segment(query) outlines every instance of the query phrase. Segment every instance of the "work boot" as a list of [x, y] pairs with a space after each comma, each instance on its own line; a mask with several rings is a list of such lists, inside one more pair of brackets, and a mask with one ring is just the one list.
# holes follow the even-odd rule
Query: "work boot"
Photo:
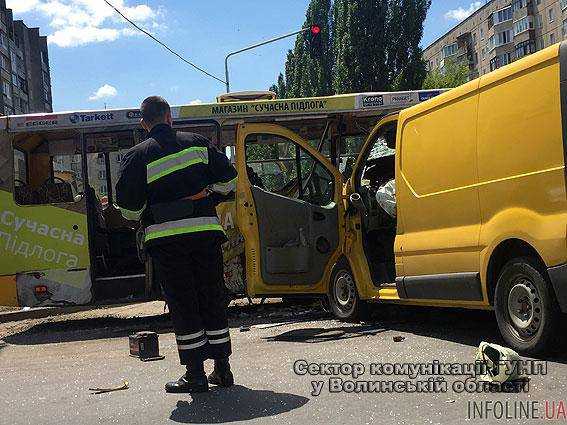
[[234, 385], [234, 378], [230, 368], [230, 364], [228, 358], [223, 359], [215, 359], [214, 364], [214, 370], [208, 377], [208, 382], [211, 384], [223, 387], [229, 387]]
[[208, 384], [203, 364], [202, 362], [187, 367], [187, 372], [179, 380], [167, 383], [165, 387], [166, 392], [171, 393], [201, 393], [209, 391]]

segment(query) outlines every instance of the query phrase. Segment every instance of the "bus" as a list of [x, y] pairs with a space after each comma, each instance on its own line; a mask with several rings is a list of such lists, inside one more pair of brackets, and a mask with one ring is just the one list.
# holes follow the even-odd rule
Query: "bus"
[[[0, 306], [61, 306], [154, 299], [159, 296], [158, 284], [153, 280], [151, 259], [143, 253], [138, 229], [140, 224], [124, 219], [115, 204], [115, 189], [121, 158], [128, 149], [145, 139], [146, 135], [140, 125], [140, 109], [116, 109], [8, 116], [0, 118]], [[325, 209], [316, 205], [329, 185], [325, 178], [320, 161], [337, 171], [345, 183], [367, 136], [382, 117], [428, 100], [440, 94], [442, 90], [350, 94], [316, 98], [278, 99], [270, 92], [241, 92], [220, 96], [215, 103], [172, 107], [175, 129], [203, 134], [235, 162], [239, 153], [236, 144], [238, 131], [246, 126], [268, 125], [277, 132], [258, 136], [246, 154], [246, 181], [280, 197], [292, 196], [311, 208], [307, 222], [314, 226], [297, 225], [288, 217], [279, 217], [286, 230], [269, 220], [261, 221], [257, 231], [266, 233], [271, 240], [269, 269], [274, 272], [275, 282], [283, 288], [276, 295], [321, 292], [311, 284], [317, 276], [309, 276], [313, 263], [333, 261], [327, 253], [340, 242], [325, 234], [338, 220], [327, 220]], [[253, 252], [246, 252], [246, 236], [241, 231], [239, 221], [244, 219], [247, 205], [238, 201], [243, 193], [239, 188], [235, 201], [219, 204], [218, 211], [229, 240], [224, 247], [226, 292], [233, 298], [259, 295], [263, 292], [248, 278], [256, 266]], [[285, 272], [291, 261], [294, 265], [292, 274]], [[298, 271], [305, 275], [297, 281]]]

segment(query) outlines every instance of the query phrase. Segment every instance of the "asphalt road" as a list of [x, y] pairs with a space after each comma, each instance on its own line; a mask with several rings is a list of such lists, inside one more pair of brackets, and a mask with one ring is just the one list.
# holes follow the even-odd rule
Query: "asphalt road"
[[[229, 389], [212, 388], [209, 393], [194, 396], [165, 394], [163, 383], [182, 374], [167, 316], [160, 315], [163, 304], [154, 303], [126, 307], [101, 309], [48, 319], [29, 320], [24, 323], [13, 323], [0, 328], [0, 400], [0, 424], [108, 424], [211, 423], [358, 424], [381, 423], [525, 423], [525, 420], [496, 420], [494, 416], [481, 420], [468, 420], [470, 402], [537, 402], [540, 416], [545, 414], [545, 400], [556, 401], [555, 414], [563, 423], [559, 402], [567, 403], [567, 355], [548, 361], [546, 375], [531, 376], [528, 393], [456, 393], [451, 383], [464, 377], [447, 377], [449, 391], [438, 393], [383, 393], [329, 392], [328, 376], [297, 375], [293, 370], [295, 361], [303, 359], [308, 363], [359, 363], [366, 366], [364, 375], [357, 377], [358, 381], [393, 381], [411, 379], [403, 376], [370, 376], [368, 364], [373, 363], [390, 363], [473, 362], [478, 344], [482, 341], [500, 342], [492, 313], [455, 310], [386, 308], [371, 323], [351, 324], [338, 322], [317, 311], [302, 307], [284, 308], [278, 304], [263, 307], [231, 307], [231, 333], [235, 354], [232, 359], [237, 385]], [[144, 363], [128, 355], [128, 333], [141, 329], [157, 330], [160, 334], [160, 349], [166, 360]], [[88, 389], [92, 387], [111, 387], [121, 385], [124, 380], [129, 381], [129, 389], [95, 396]], [[314, 396], [311, 381], [324, 381], [320, 395]], [[351, 376], [339, 375], [341, 379], [355, 381]], [[393, 342], [396, 336], [406, 337], [400, 342]], [[421, 375], [417, 380], [429, 378]]]

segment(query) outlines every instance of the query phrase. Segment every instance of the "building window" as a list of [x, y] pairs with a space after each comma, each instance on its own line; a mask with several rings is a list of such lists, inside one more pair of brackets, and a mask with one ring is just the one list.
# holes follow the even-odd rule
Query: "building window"
[[5, 56], [0, 54], [0, 59], [1, 63], [0, 64], [3, 69], [9, 72], [10, 72], [9, 67], [9, 61], [7, 57]]
[[101, 180], [105, 180], [106, 178], [106, 171], [104, 170], [99, 170], [98, 174], [98, 178]]
[[564, 19], [562, 25], [562, 30], [563, 38], [566, 38], [567, 36], [567, 19]]
[[498, 24], [511, 20], [513, 16], [512, 7], [510, 6], [493, 13], [493, 20], [495, 25]]
[[19, 87], [23, 92], [27, 94], [28, 92], [27, 81], [21, 77], [18, 77], [19, 83]]
[[47, 53], [43, 51], [40, 52], [41, 60], [42, 62], [45, 67], [48, 67], [48, 62]]
[[483, 40], [484, 40], [484, 33], [483, 28], [480, 28], [480, 39]]
[[11, 99], [12, 95], [11, 91], [11, 87], [10, 83], [6, 81], [2, 81], [2, 89], [5, 96], [9, 99]]
[[515, 57], [518, 59], [535, 52], [536, 51], [535, 44], [533, 40], [527, 40], [525, 41], [520, 43], [516, 45], [515, 50]]
[[512, 40], [512, 30], [506, 30], [497, 33], [489, 38], [488, 45], [488, 51], [490, 51], [497, 47], [510, 43]]
[[510, 53], [505, 53], [500, 55], [499, 55], [494, 58], [490, 61], [490, 70], [492, 71], [510, 63], [511, 63], [512, 59], [512, 54]]
[[515, 22], [514, 23], [514, 35], [518, 35], [528, 30], [533, 29], [533, 17], [531, 16], [526, 16]]
[[8, 42], [6, 36], [4, 34], [0, 34], [0, 44], [4, 49], [8, 50]]
[[555, 43], [555, 35], [554, 33], [550, 33], [549, 35], [549, 39], [550, 45], [556, 44]]
[[473, 36], [473, 44], [476, 45], [477, 43], [477, 37], [476, 32], [474, 32], [472, 38]]
[[543, 28], [543, 22], [542, 15], [537, 15], [536, 20], [537, 18], [537, 27], [539, 28]]
[[548, 11], [549, 23], [551, 23], [553, 22], [555, 17], [554, 10], [553, 8], [549, 8]]
[[514, 0], [512, 3], [512, 8], [513, 12], [517, 11], [523, 8], [527, 7], [527, 0]]
[[442, 52], [443, 50], [443, 58], [446, 58], [452, 56], [456, 54], [458, 49], [457, 43], [454, 43], [443, 47]]

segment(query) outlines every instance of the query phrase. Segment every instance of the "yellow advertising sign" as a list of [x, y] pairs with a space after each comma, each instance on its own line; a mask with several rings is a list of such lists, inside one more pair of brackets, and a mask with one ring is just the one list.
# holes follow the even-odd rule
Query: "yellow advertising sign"
[[83, 214], [48, 205], [28, 207], [21, 207], [15, 204], [11, 193], [0, 190], [0, 275], [11, 275], [22, 272], [57, 269], [64, 270], [79, 268], [85, 268], [89, 266], [89, 252], [87, 232], [87, 216]]
[[245, 116], [307, 114], [351, 110], [355, 109], [356, 99], [356, 95], [344, 95], [342, 96], [325, 97], [302, 99], [290, 99], [259, 101], [232, 102], [198, 105], [190, 105], [180, 107], [179, 118], [192, 118]]

